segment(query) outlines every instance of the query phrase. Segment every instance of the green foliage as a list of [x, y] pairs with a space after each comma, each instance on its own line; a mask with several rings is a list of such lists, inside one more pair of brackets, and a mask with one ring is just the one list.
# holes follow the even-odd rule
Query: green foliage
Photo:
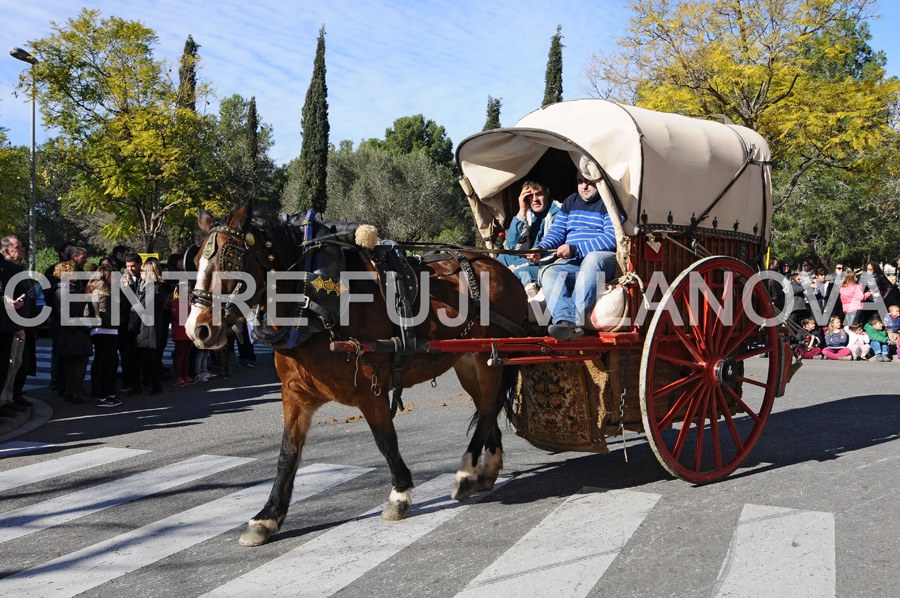
[[501, 102], [501, 98], [494, 98], [489, 95], [488, 97], [486, 121], [482, 131], [484, 131], [501, 128], [500, 118]]
[[188, 35], [184, 48], [180, 63], [179, 71], [178, 106], [192, 111], [196, 111], [196, 98], [197, 78], [195, 65], [199, 59], [198, 55], [198, 51], [200, 47], [193, 39], [191, 35]]
[[448, 167], [433, 161], [425, 151], [418, 150], [407, 153], [387, 150], [363, 143], [355, 152], [345, 143], [341, 148], [331, 153], [328, 164], [328, 217], [332, 219], [344, 218], [376, 225], [380, 237], [402, 241], [430, 241], [440, 238], [445, 241], [460, 242], [466, 231], [462, 228], [454, 233], [452, 229], [460, 224], [454, 218], [464, 210], [462, 193], [455, 194], [447, 184], [452, 175]]
[[551, 42], [545, 76], [545, 89], [542, 107], [551, 104], [563, 101], [562, 91], [563, 93], [562, 76], [563, 71], [562, 52], [563, 45], [561, 42], [561, 24], [557, 26], [556, 34], [551, 37]]
[[211, 183], [219, 202], [230, 209], [251, 200], [256, 203], [267, 200], [272, 190], [272, 178], [275, 168], [273, 160], [267, 154], [273, 143], [271, 125], [264, 123], [260, 125], [254, 96], [249, 101], [237, 94], [221, 101], [216, 126], [216, 140], [213, 164], [208, 166], [216, 172], [216, 177]]
[[850, 176], [828, 173], [815, 176], [804, 176], [798, 184], [792, 201], [775, 214], [773, 225], [773, 256], [795, 263], [807, 259], [830, 266], [837, 262], [860, 265], [870, 260], [891, 262], [900, 251], [900, 212], [897, 208], [900, 189], [900, 180], [877, 175]]
[[319, 32], [312, 76], [302, 111], [302, 141], [300, 158], [294, 173], [298, 178], [297, 186], [298, 192], [298, 206], [310, 206], [318, 212], [324, 212], [327, 204], [327, 194], [326, 185], [329, 131], [325, 55], [324, 24]]
[[19, 232], [21, 226], [27, 219], [30, 190], [30, 155], [29, 148], [22, 146], [13, 146], [8, 144], [4, 133], [0, 129], [0, 207], [0, 237]]
[[411, 153], [417, 151], [423, 151], [433, 162], [450, 168], [455, 171], [455, 165], [452, 140], [448, 138], [444, 127], [439, 125], [430, 119], [426, 120], [422, 114], [402, 117], [395, 120], [392, 127], [386, 129], [384, 140], [368, 139], [362, 144], [397, 153]]
[[51, 266], [55, 264], [59, 261], [59, 255], [53, 247], [43, 247], [38, 250], [36, 254], [35, 263], [36, 264], [35, 271], [43, 274]]
[[[72, 174], [70, 194], [63, 199], [64, 207], [81, 214], [108, 214], [110, 218], [101, 231], [107, 239], [123, 239], [140, 233], [145, 250], [152, 250], [168, 218], [213, 200], [203, 196], [204, 183], [195, 166], [209, 161], [203, 157], [214, 145], [209, 120], [180, 105], [177, 88], [167, 76], [167, 65], [154, 59], [152, 47], [158, 42], [155, 33], [140, 23], [113, 17], [102, 19], [97, 11], [82, 10], [76, 19], [70, 19], [62, 26], [52, 23], [54, 34], [31, 43], [40, 62], [34, 66], [45, 123], [61, 131], [55, 151]], [[196, 86], [197, 103], [209, 93], [206, 85]]]

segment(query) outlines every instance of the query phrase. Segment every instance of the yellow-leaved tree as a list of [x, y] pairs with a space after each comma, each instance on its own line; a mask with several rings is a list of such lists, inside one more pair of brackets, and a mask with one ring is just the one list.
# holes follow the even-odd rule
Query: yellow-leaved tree
[[729, 121], [757, 130], [770, 144], [780, 182], [775, 199], [775, 210], [783, 207], [805, 175], [830, 170], [864, 171], [874, 167], [880, 148], [897, 143], [897, 104], [900, 97], [900, 81], [885, 76], [883, 54], [873, 53], [865, 43], [869, 36], [865, 20], [874, 16], [875, 0], [630, 0], [632, 17], [614, 52], [594, 54], [585, 70], [591, 94], [657, 110]]

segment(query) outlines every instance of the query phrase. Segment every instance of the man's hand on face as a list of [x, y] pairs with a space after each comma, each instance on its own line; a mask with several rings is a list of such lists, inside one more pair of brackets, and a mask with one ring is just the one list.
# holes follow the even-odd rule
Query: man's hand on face
[[531, 187], [523, 187], [520, 193], [518, 200], [519, 210], [518, 215], [523, 221], [526, 217], [527, 213], [531, 206], [531, 201], [534, 191]]

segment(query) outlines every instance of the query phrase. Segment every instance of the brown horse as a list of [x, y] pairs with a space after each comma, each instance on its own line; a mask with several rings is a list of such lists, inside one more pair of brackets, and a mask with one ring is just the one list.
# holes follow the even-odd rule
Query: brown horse
[[[355, 356], [329, 350], [333, 341], [361, 342], [399, 337], [384, 287], [379, 281], [385, 277], [372, 262], [373, 253], [326, 234], [323, 241], [308, 238], [313, 218], [295, 223], [253, 219], [249, 204], [234, 211], [223, 225], [216, 225], [209, 214], [201, 211], [198, 224], [207, 235], [192, 264], [197, 267], [197, 279], [186, 329], [199, 349], [217, 349], [225, 343], [228, 328], [240, 319], [236, 298], [247, 295], [249, 306], [260, 305], [259, 319], [286, 318], [290, 324], [272, 325], [261, 333], [270, 340], [276, 338], [275, 363], [282, 385], [284, 431], [273, 489], [264, 507], [249, 523], [239, 542], [247, 546], [264, 544], [279, 529], [286, 514], [301, 453], [315, 411], [330, 400], [360, 409], [369, 425], [377, 446], [387, 461], [392, 477], [392, 489], [382, 517], [391, 521], [405, 518], [411, 503], [412, 477], [399, 452], [388, 391], [432, 380], [452, 367], [476, 406], [472, 436], [457, 474], [452, 497], [461, 500], [477, 490], [491, 490], [502, 467], [501, 435], [497, 420], [514, 377], [512, 370], [488, 366], [488, 353], [407, 353], [400, 362], [396, 353], [357, 352]], [[410, 304], [418, 318], [426, 310], [424, 320], [414, 325], [415, 340], [438, 339], [508, 337], [511, 326], [479, 321], [479, 307], [472, 296], [471, 274], [490, 283], [480, 287], [480, 300], [500, 322], [524, 325], [527, 310], [524, 289], [516, 277], [498, 261], [476, 254], [464, 254], [464, 259], [439, 259], [416, 265], [422, 288]], [[276, 309], [262, 315], [269, 298], [264, 298], [267, 283], [275, 295], [295, 293], [293, 302], [275, 300]], [[333, 300], [344, 292], [367, 301], [351, 300], [338, 309]], [[356, 273], [346, 289], [330, 273]], [[243, 282], [226, 276], [228, 272], [243, 272]], [[296, 300], [298, 290], [308, 298]]]

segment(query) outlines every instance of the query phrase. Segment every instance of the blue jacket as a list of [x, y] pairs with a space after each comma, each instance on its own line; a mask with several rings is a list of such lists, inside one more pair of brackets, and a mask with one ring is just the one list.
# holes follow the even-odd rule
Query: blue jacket
[[552, 201], [548, 209], [542, 215], [535, 214], [532, 210], [528, 210], [525, 221], [519, 218], [518, 214], [513, 218], [507, 233], [504, 245], [507, 250], [524, 250], [531, 249], [542, 240], [563, 205], [557, 201]]

